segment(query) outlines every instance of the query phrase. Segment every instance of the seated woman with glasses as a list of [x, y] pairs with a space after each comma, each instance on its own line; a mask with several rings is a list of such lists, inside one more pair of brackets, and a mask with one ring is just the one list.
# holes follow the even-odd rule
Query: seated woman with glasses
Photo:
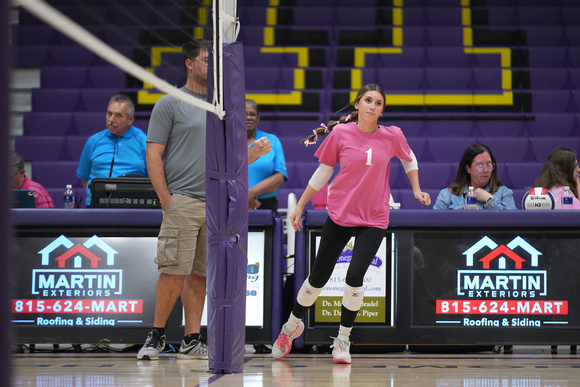
[[468, 191], [469, 186], [473, 186], [479, 205], [479, 209], [516, 209], [512, 190], [503, 185], [497, 176], [496, 161], [489, 147], [483, 144], [472, 144], [465, 151], [460, 162], [456, 178], [452, 184], [440, 192], [434, 205], [433, 209], [466, 209], [465, 196]]

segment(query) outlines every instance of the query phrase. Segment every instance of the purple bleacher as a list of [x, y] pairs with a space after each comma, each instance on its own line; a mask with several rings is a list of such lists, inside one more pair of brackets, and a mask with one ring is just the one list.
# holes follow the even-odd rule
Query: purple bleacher
[[[291, 192], [296, 196], [296, 200], [298, 201], [303, 192], [305, 187], [301, 187], [287, 188], [284, 183], [279, 189], [279, 194], [277, 195], [278, 203], [278, 209], [286, 209], [288, 204], [288, 196]], [[313, 209], [312, 201], [310, 201], [305, 205], [305, 210]]]
[[405, 182], [406, 176], [404, 169], [401, 162], [396, 158], [391, 159], [391, 164], [389, 174], [389, 186], [392, 188], [406, 188], [411, 186]]
[[259, 26], [247, 26], [240, 29], [237, 41], [241, 42], [245, 45], [255, 45], [255, 46], [264, 44], [264, 26], [257, 27]]
[[409, 146], [415, 155], [415, 156], [418, 160], [422, 160], [423, 159], [423, 155], [425, 151], [426, 145], [426, 138], [422, 137], [409, 137], [405, 130], [402, 131], [405, 135]]
[[[71, 184], [76, 187], [81, 186], [80, 181], [75, 174], [78, 167], [78, 161], [54, 161], [52, 162], [45, 162], [41, 163], [37, 162], [32, 163], [32, 179], [46, 187], [54, 188], [57, 187], [61, 187], [62, 192], [67, 184]], [[58, 201], [61, 202], [62, 198]]]
[[[343, 7], [352, 7], [353, 5], [352, 0], [319, 0], [315, 1], [309, 0], [294, 0], [294, 4], [299, 7], [318, 7], [322, 6]], [[371, 7], [376, 5], [376, 0], [358, 0], [356, 4], [362, 7]], [[263, 6], [265, 2], [262, 0], [244, 0], [244, 3], [248, 3], [248, 5], [259, 6]]]
[[[98, 112], [28, 112], [24, 114], [23, 121], [23, 130], [24, 136], [76, 136], [87, 137], [95, 133], [105, 129], [106, 113], [106, 106], [102, 111]], [[136, 117], [133, 125], [147, 133], [149, 119]]]
[[41, 68], [41, 87], [46, 88], [79, 89], [84, 88], [107, 89], [111, 89], [125, 85], [126, 75], [121, 69], [112, 66], [100, 67], [93, 66], [89, 67], [47, 67]]
[[[401, 209], [413, 209], [428, 210], [432, 210], [434, 204], [439, 193], [444, 187], [439, 188], [432, 188], [422, 189], [422, 191], [430, 194], [431, 200], [431, 204], [428, 206], [422, 203], [414, 197], [412, 189], [408, 188], [398, 189], [391, 189], [391, 194], [393, 197], [395, 203], [401, 203]], [[396, 210], [390, 210], [393, 211], [398, 211]]]
[[525, 122], [527, 132], [533, 137], [555, 137], [578, 136], [580, 133], [580, 124], [578, 114], [574, 113], [551, 114], [546, 113], [544, 114], [535, 114], [532, 120]]
[[454, 26], [461, 25], [461, 8], [456, 6], [452, 7], [444, 7], [428, 7], [430, 8], [422, 7], [405, 7], [403, 10], [404, 26]]
[[475, 121], [475, 125], [481, 136], [486, 138], [501, 137], [514, 137], [526, 135], [526, 122], [523, 120], [507, 120], [503, 121], [499, 120], [479, 120]]
[[94, 111], [105, 112], [107, 107], [108, 102], [112, 96], [123, 90], [121, 89], [82, 89], [78, 90], [72, 89], [34, 89], [32, 92], [32, 103], [35, 111], [48, 112], [63, 112]]
[[530, 144], [533, 151], [538, 162], [544, 162], [551, 151], [553, 149], [557, 147], [562, 147], [570, 149], [576, 152], [580, 152], [580, 138], [576, 137], [560, 137], [562, 138], [554, 137], [531, 137], [530, 140]]
[[539, 174], [543, 166], [543, 162], [515, 162], [513, 163], [506, 163], [506, 173], [509, 178], [510, 185], [509, 188], [516, 189], [533, 188], [535, 185], [535, 181]]
[[477, 142], [477, 139], [472, 137], [448, 137], [440, 138], [434, 137], [427, 139], [428, 147], [429, 150], [434, 162], [458, 162], [469, 145]]
[[289, 178], [285, 183], [285, 187], [290, 188], [294, 188], [303, 189], [307, 186], [310, 179], [315, 170], [318, 168], [319, 164], [316, 160], [311, 162], [287, 162], [286, 165]]
[[528, 154], [529, 141], [527, 137], [499, 137], [495, 138], [491, 137], [479, 137], [477, 142], [487, 145], [491, 150], [497, 162], [513, 162], [536, 161], [532, 154]]
[[[313, 7], [312, 5], [307, 7], [293, 6], [292, 10], [294, 26], [327, 27], [335, 26], [348, 27], [356, 27], [369, 24], [369, 18], [374, 18], [377, 7], [373, 5], [372, 7], [355, 6], [343, 7], [330, 6], [322, 7]], [[261, 8], [265, 9], [266, 7]]]
[[447, 26], [413, 26], [404, 28], [404, 46], [426, 46], [461, 47], [463, 44], [463, 28], [460, 26], [445, 27]]
[[[509, 188], [511, 188], [512, 184], [507, 171], [506, 163], [501, 161], [497, 161], [497, 157], [496, 159], [496, 166], [497, 174], [498, 178], [502, 184], [506, 185]], [[494, 155], [495, 157], [495, 152]]]
[[547, 6], [542, 7], [528, 6], [522, 6], [514, 7], [506, 6], [496, 7], [490, 6], [486, 8], [489, 15], [490, 25], [497, 27], [517, 27], [562, 25], [565, 19], [561, 9], [559, 7]]
[[426, 68], [426, 80], [429, 89], [436, 90], [463, 90], [468, 91], [475, 90], [488, 89], [492, 89], [501, 90], [502, 84], [502, 74], [500, 68], [493, 69], [489, 68], [473, 68], [469, 69], [457, 68]]
[[580, 39], [578, 36], [580, 33], [580, 27], [574, 26], [553, 26], [529, 27], [525, 28], [527, 40], [526, 41], [528, 46], [567, 46], [578, 47], [580, 44]]
[[318, 144], [311, 145], [307, 147], [303, 144], [299, 143], [300, 139], [305, 137], [309, 135], [307, 131], [304, 137], [291, 137], [293, 138], [281, 137], [279, 138], [281, 142], [284, 152], [286, 162], [317, 162], [318, 160], [314, 155], [320, 143], [320, 138]]
[[185, 84], [186, 80], [186, 76], [184, 68], [178, 67], [161, 66], [155, 68], [155, 75], [160, 78], [166, 81], [172, 85], [179, 88]]
[[526, 188], [511, 188], [513, 192], [513, 198], [517, 209], [522, 209], [522, 202], [524, 194], [530, 189]]
[[580, 87], [580, 69], [560, 68], [533, 68], [529, 70], [530, 74], [530, 87], [534, 90], [566, 90]]
[[37, 162], [78, 161], [87, 138], [83, 136], [20, 136], [15, 138], [15, 150], [20, 153], [25, 160], [30, 160]]
[[[418, 166], [419, 179], [421, 187], [423, 190], [428, 188], [431, 189], [444, 187], [450, 184], [454, 181], [457, 171], [453, 164], [449, 162], [441, 163], [420, 162]], [[412, 188], [406, 175], [405, 174], [406, 185], [400, 188]]]
[[[415, 138], [420, 137], [425, 135], [426, 126], [426, 122], [418, 117], [416, 121], [414, 120], [401, 120], [396, 118], [390, 115], [384, 118], [378, 123], [387, 126], [396, 126], [400, 128], [407, 139], [412, 149], [413, 145], [411, 144], [411, 140]], [[423, 142], [423, 144], [418, 144], [421, 148], [421, 154], [424, 147], [424, 143], [425, 139], [424, 138], [420, 139], [416, 139]], [[416, 151], [414, 152], [418, 155]]]
[[425, 63], [428, 63], [430, 67], [486, 67], [499, 68], [501, 65], [500, 60], [501, 58], [499, 54], [473, 54], [465, 53], [463, 47], [425, 47]]
[[281, 68], [259, 67], [253, 68], [245, 68], [245, 77], [247, 90], [291, 90], [295, 88], [295, 76], [293, 68]]
[[474, 137], [478, 134], [475, 126], [472, 120], [468, 119], [463, 120], [450, 121], [434, 120], [426, 122], [426, 133], [434, 137], [456, 137], [461, 138], [470, 137]]
[[[511, 7], [516, 6], [539, 7], [554, 6], [554, 0], [487, 0], [486, 2], [488, 6], [493, 7], [498, 7], [509, 6]], [[559, 0], [558, 4], [565, 7], [577, 6], [577, 0]], [[418, 0], [416, 1], [422, 1]]]
[[15, 150], [26, 160], [43, 161], [48, 161], [71, 160], [72, 158], [66, 142], [61, 137], [55, 136], [20, 136], [15, 138]]
[[[268, 133], [274, 134], [282, 140], [282, 138], [286, 138], [285, 142], [291, 149], [295, 149], [297, 146], [304, 147], [304, 145], [298, 142], [312, 133], [312, 130], [319, 126], [322, 120], [301, 120], [279, 119], [275, 117], [271, 120], [267, 120], [263, 119], [264, 113], [262, 112], [262, 119], [259, 124], [258, 129], [262, 130]], [[309, 151], [313, 154], [312, 147]]]
[[[59, 9], [63, 14], [83, 26], [88, 26], [101, 25], [105, 22], [114, 25], [122, 24], [129, 25], [144, 25], [153, 26], [162, 24], [166, 24], [170, 21], [175, 24], [180, 24], [180, 8], [173, 6], [158, 6], [154, 7], [136, 6], [127, 6], [123, 3], [119, 3], [118, 7], [104, 6], [102, 4], [91, 6], [90, 7], [85, 4], [77, 6], [68, 5]], [[45, 23], [26, 12], [21, 10], [19, 23], [29, 25], [36, 25]]]
[[73, 114], [66, 112], [50, 113], [52, 112], [37, 112], [33, 111], [24, 113], [23, 118], [23, 131], [24, 137], [31, 136], [64, 136], [70, 134], [73, 120]]
[[[12, 50], [14, 58], [14, 65], [18, 67], [65, 66], [98, 66], [109, 65], [109, 63], [96, 54], [79, 45], [62, 46], [44, 45], [14, 45]], [[120, 53], [126, 57], [131, 58], [135, 46], [119, 46], [114, 48]]]
[[568, 46], [569, 47], [545, 47], [527, 47], [530, 65], [536, 67], [576, 67], [580, 66], [580, 48]]
[[574, 96], [570, 90], [541, 90], [539, 91], [534, 91], [532, 101], [532, 111], [535, 113], [574, 113], [578, 112]]
[[425, 47], [404, 47], [401, 53], [385, 53], [377, 54], [367, 53], [365, 56], [365, 68], [371, 68], [376, 67], [380, 68], [384, 67], [391, 68], [396, 68], [419, 67], [425, 62]]
[[421, 68], [389, 68], [385, 69], [379, 68], [370, 68], [368, 69], [363, 69], [363, 84], [374, 82], [381, 85], [388, 93], [393, 91], [410, 90], [423, 90], [425, 87], [423, 80], [424, 76], [424, 70]]
[[[73, 45], [77, 44], [75, 41], [58, 31], [47, 25], [20, 25], [16, 24], [11, 26], [12, 32], [13, 44], [22, 45]], [[124, 46], [132, 44], [139, 45], [139, 34], [142, 27], [122, 25], [117, 25], [113, 28], [109, 26], [87, 26], [86, 29], [91, 33], [107, 44], [115, 46], [118, 45]]]
[[[256, 45], [244, 45], [244, 64], [246, 68], [257, 67], [289, 67], [294, 68], [298, 66], [298, 54], [294, 52], [284, 53], [272, 53], [262, 52], [262, 46]], [[325, 48], [316, 48], [319, 49], [328, 50]]]

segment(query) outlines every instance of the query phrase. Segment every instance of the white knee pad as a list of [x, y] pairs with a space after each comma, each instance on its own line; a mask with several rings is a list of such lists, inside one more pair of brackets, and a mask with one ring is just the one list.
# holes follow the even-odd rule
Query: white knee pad
[[297, 302], [301, 305], [305, 307], [309, 307], [313, 305], [318, 296], [322, 290], [322, 288], [314, 288], [309, 282], [307, 278], [303, 283], [298, 293], [297, 298]]
[[364, 294], [364, 287], [352, 287], [345, 283], [345, 291], [343, 295], [342, 305], [351, 311], [356, 312], [361, 308], [363, 300]]

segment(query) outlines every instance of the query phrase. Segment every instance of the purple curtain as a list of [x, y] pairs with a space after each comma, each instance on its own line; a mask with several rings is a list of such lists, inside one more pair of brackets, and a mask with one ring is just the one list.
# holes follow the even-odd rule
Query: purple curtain
[[[224, 102], [226, 115], [222, 121], [213, 113], [207, 114], [206, 185], [207, 240], [208, 246], [207, 258], [208, 324], [209, 366], [212, 373], [225, 373], [242, 372], [243, 368], [245, 337], [245, 307], [247, 266], [248, 194], [247, 143], [245, 109], [245, 88], [243, 48], [240, 43], [224, 44], [223, 53], [223, 68]], [[208, 70], [208, 85], [213, 85], [213, 72], [211, 66]], [[208, 100], [213, 100], [209, 89]]]

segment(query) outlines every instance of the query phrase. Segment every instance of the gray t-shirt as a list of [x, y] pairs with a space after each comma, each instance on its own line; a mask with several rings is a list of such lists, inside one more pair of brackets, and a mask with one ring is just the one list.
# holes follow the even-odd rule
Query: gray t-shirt
[[[160, 98], [153, 108], [148, 128], [147, 141], [161, 144], [166, 146], [163, 161], [165, 174], [168, 187], [171, 194], [176, 193], [205, 200], [205, 166], [206, 144], [206, 111], [168, 95]], [[199, 99], [206, 100], [206, 95], [197, 94], [182, 86], [181, 90]]]

